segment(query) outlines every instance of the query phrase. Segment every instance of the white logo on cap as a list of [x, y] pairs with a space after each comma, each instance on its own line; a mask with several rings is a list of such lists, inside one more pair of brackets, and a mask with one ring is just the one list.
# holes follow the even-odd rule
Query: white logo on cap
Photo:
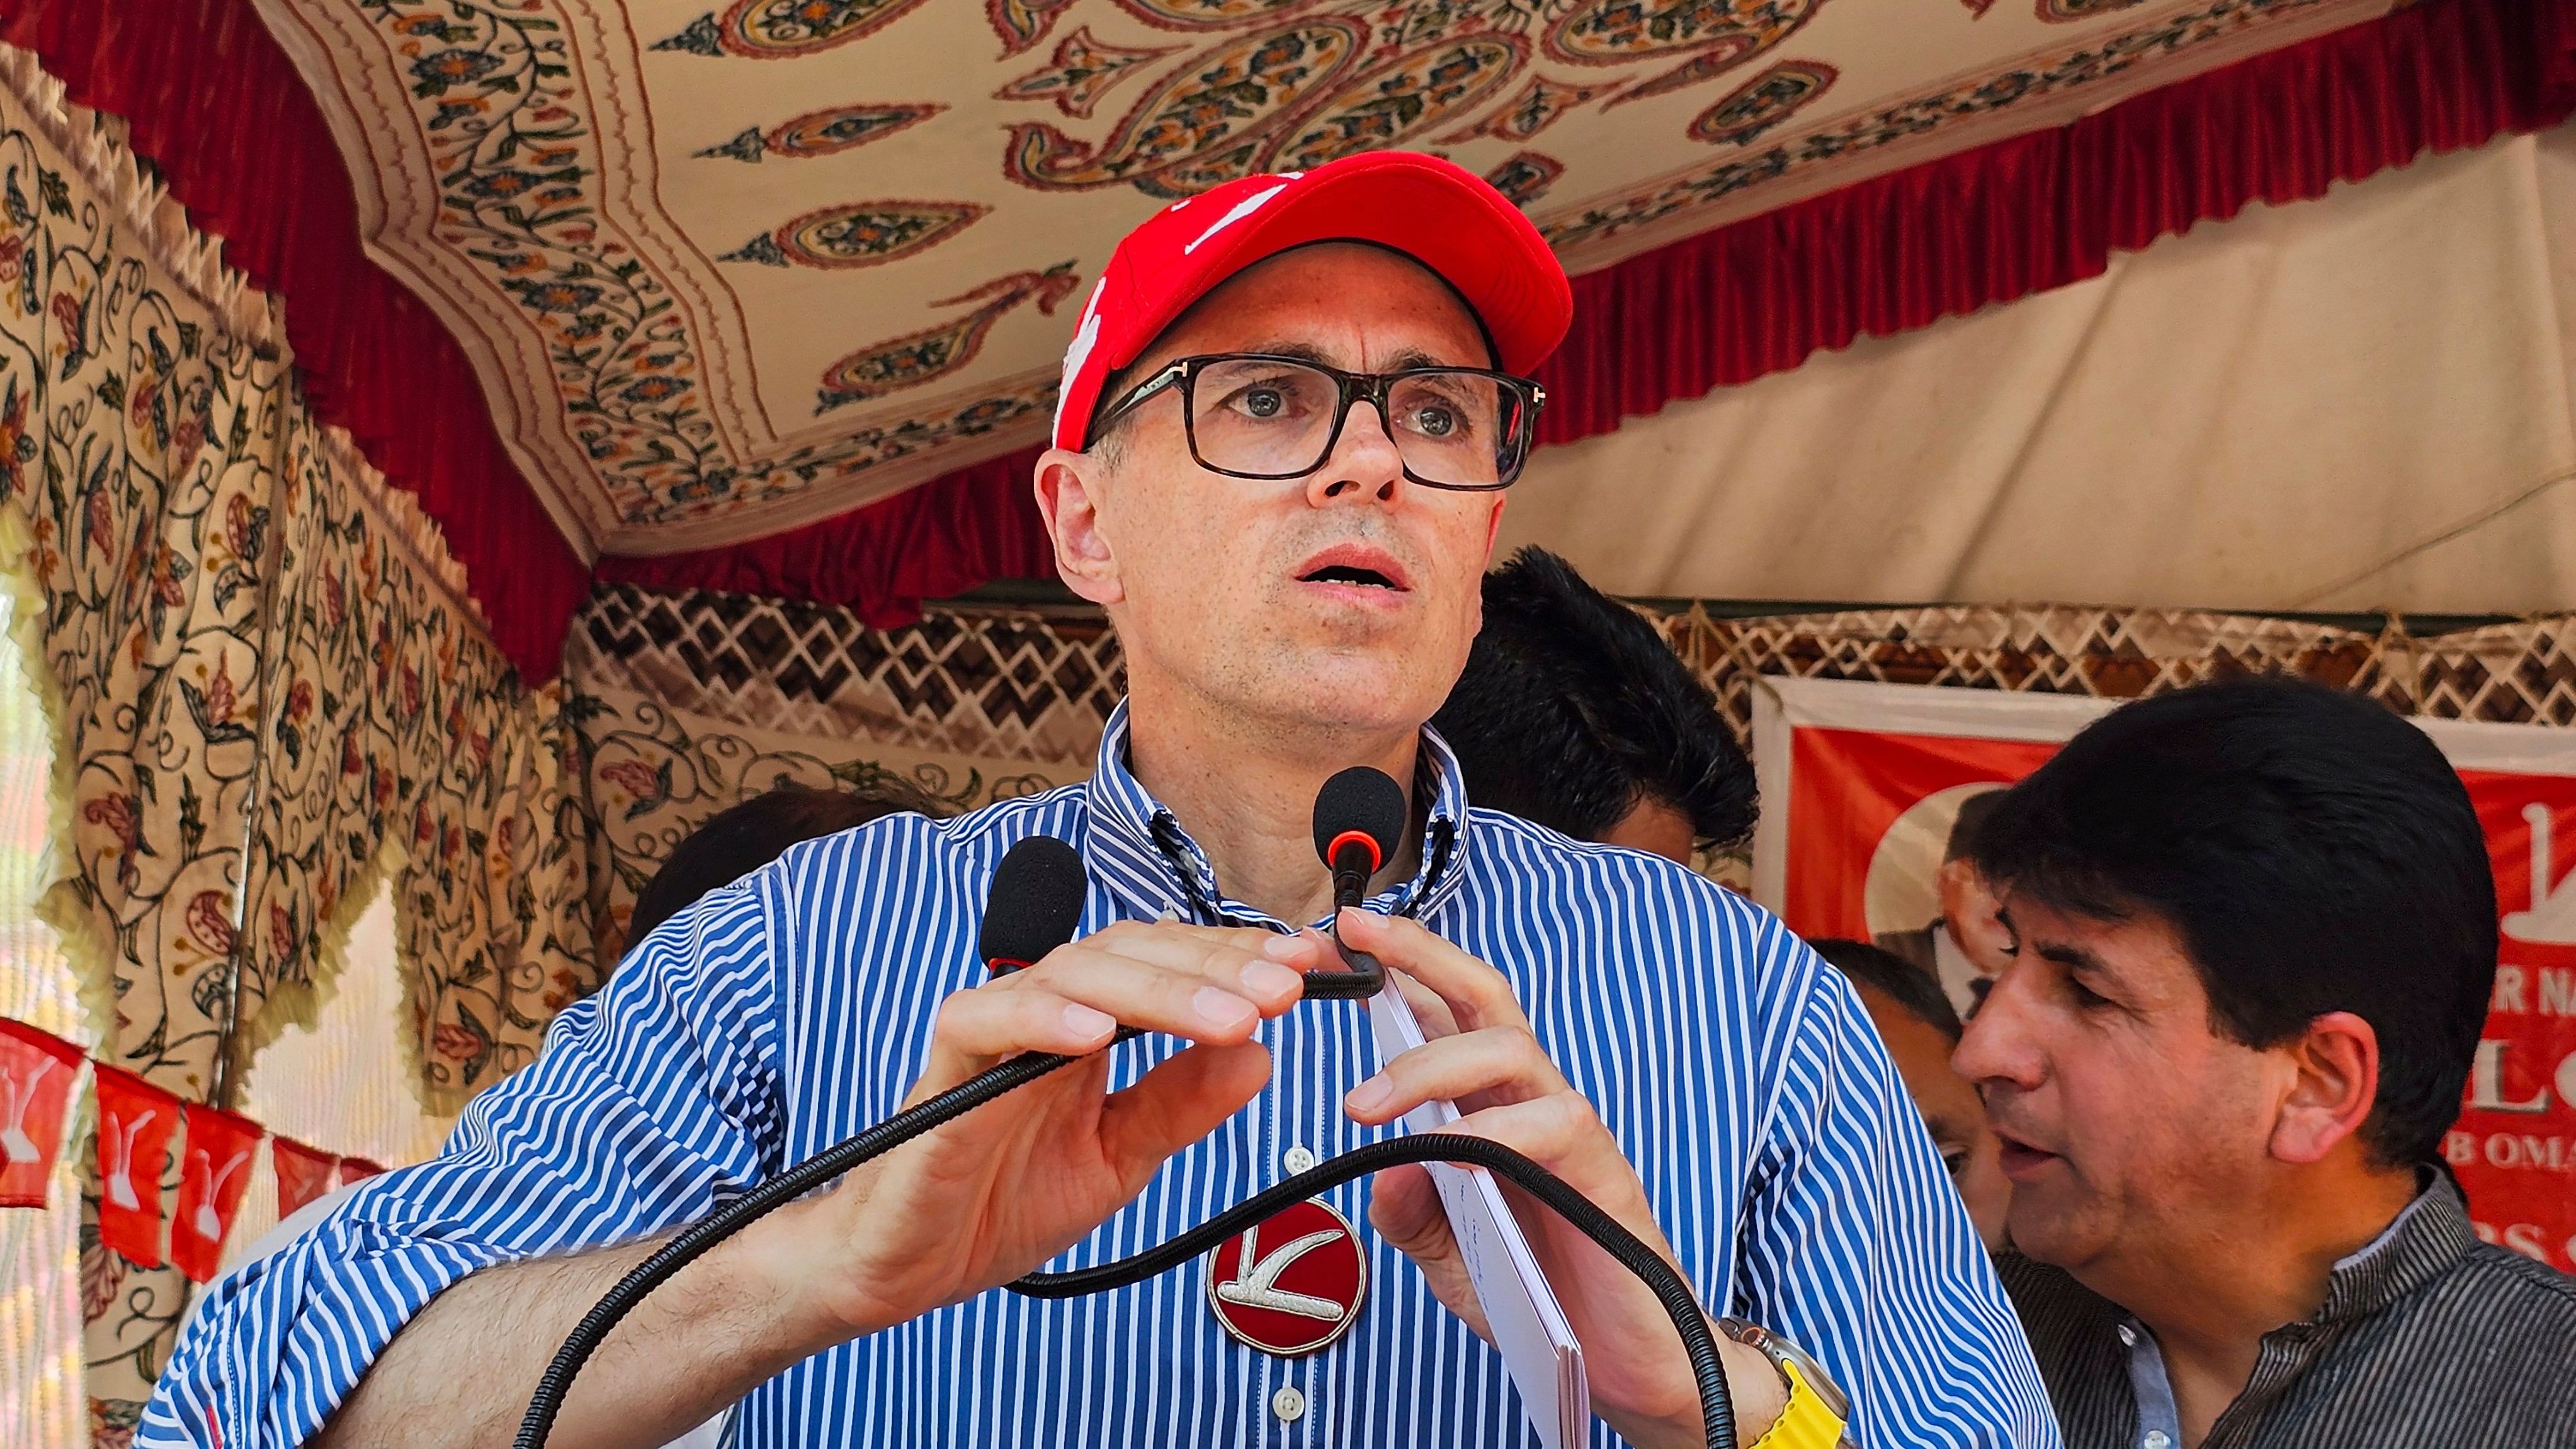
[[1192, 254], [1201, 245], [1227, 227], [1251, 214], [1286, 189], [1290, 181], [1296, 180], [1299, 173], [1286, 173], [1288, 180], [1260, 191], [1239, 202], [1222, 217], [1182, 249], [1185, 255]]
[[1085, 305], [1080, 324], [1066, 351], [1060, 376], [1059, 395], [1051, 433], [1060, 435], [1065, 415], [1065, 407], [1073, 381], [1096, 344], [1100, 328], [1099, 306], [1107, 284], [1107, 276], [1104, 270]]

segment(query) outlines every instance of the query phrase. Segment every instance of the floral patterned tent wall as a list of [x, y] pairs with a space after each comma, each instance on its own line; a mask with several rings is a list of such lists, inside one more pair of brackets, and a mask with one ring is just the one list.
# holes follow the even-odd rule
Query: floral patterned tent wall
[[[592, 971], [583, 822], [557, 695], [527, 691], [493, 648], [435, 531], [310, 416], [269, 300], [239, 285], [123, 146], [117, 123], [70, 106], [21, 53], [0, 51], [0, 550], [20, 599], [16, 626], [56, 729], [54, 884], [44, 904], [79, 975], [98, 1054], [192, 1101], [230, 1102], [257, 1048], [315, 1007], [318, 968], [387, 863], [396, 862], [427, 1099], [451, 1105], [533, 1056], [547, 1020]], [[93, 1428], [113, 1442], [149, 1388], [186, 1299], [183, 1279], [93, 1250], [83, 1256]]]

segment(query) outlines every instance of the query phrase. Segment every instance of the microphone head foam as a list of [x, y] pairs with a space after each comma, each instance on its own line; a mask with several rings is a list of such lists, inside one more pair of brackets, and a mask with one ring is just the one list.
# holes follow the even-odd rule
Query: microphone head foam
[[1074, 937], [1087, 896], [1087, 871], [1076, 849], [1060, 839], [1039, 834], [1021, 840], [1006, 853], [994, 872], [978, 937], [978, 957], [988, 965], [1029, 966]]
[[1334, 843], [1352, 832], [1366, 836], [1374, 846], [1375, 865], [1380, 866], [1395, 854], [1406, 825], [1407, 805], [1403, 790], [1386, 773], [1367, 766], [1355, 766], [1333, 775], [1319, 791], [1314, 808], [1313, 827], [1315, 846], [1327, 869], [1332, 868]]

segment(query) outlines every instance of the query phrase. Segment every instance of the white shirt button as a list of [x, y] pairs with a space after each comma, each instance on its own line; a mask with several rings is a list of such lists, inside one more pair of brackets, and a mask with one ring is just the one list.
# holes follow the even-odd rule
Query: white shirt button
[[2143, 1449], [2169, 1449], [2171, 1441], [2168, 1435], [2162, 1430], [2151, 1430], [2143, 1436]]
[[1307, 1172], [1316, 1166], [1317, 1160], [1313, 1152], [1302, 1146], [1296, 1146], [1288, 1149], [1283, 1155], [1281, 1164], [1285, 1172], [1291, 1176]]
[[[2135, 1330], [2127, 1324], [2118, 1325], [2117, 1334], [2124, 1346], [2134, 1347], [2137, 1340]], [[2162, 1446], [2150, 1446], [2150, 1449], [2162, 1449]]]
[[[1295, 1386], [1281, 1387], [1271, 1398], [1271, 1408], [1280, 1421], [1292, 1423], [1302, 1418], [1307, 1406], [1305, 1396]], [[2154, 1445], [2150, 1449], [2163, 1449], [2162, 1445]]]

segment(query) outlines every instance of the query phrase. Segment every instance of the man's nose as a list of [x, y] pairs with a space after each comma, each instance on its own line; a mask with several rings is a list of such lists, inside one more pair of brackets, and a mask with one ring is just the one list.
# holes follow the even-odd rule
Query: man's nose
[[1309, 480], [1307, 492], [1310, 505], [1321, 506], [1329, 502], [1372, 498], [1382, 502], [1393, 502], [1405, 481], [1402, 458], [1387, 428], [1379, 405], [1363, 398], [1352, 405], [1331, 453]]
[[1991, 1084], [2030, 1090], [2039, 1084], [2045, 1073], [2032, 1028], [2029, 974], [2017, 958], [1997, 977], [1975, 1014], [1965, 1023], [1964, 1033], [1950, 1060], [1954, 1071], [1981, 1090]]

